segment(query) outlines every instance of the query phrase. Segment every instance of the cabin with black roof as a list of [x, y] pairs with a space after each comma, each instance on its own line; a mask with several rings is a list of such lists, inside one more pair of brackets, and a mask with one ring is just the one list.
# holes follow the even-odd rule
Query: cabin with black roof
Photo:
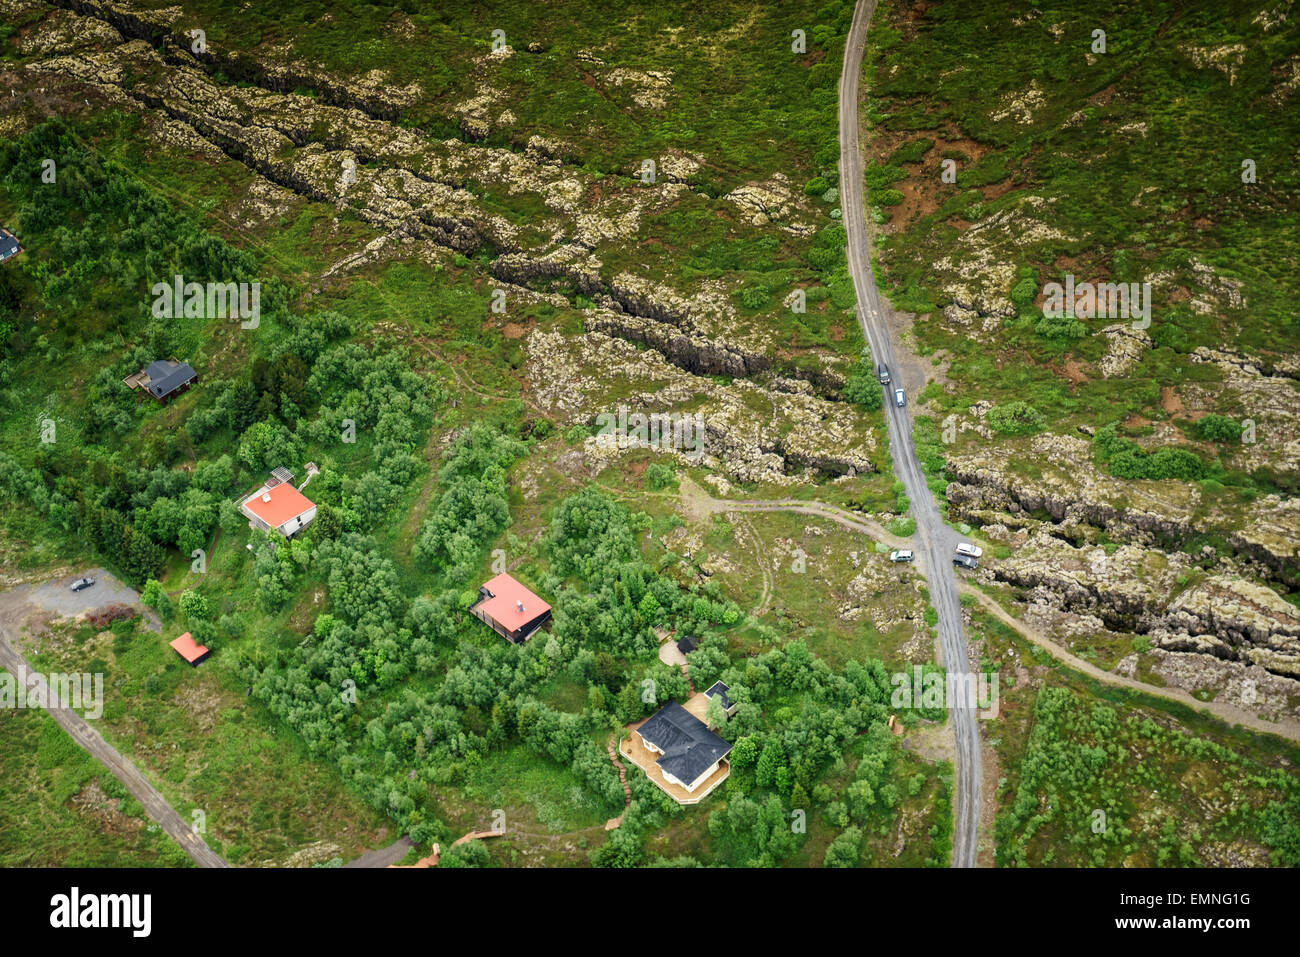
[[726, 684], [719, 680], [703, 693], [707, 699], [718, 698], [723, 709], [728, 718], [733, 717], [737, 709], [737, 704], [730, 699], [727, 693], [729, 688]]
[[192, 367], [173, 358], [165, 360], [156, 360], [123, 380], [124, 384], [138, 393], [148, 395], [161, 404], [166, 404], [173, 398], [187, 391], [190, 386], [197, 381], [197, 374]]
[[24, 251], [23, 248], [15, 236], [10, 232], [4, 228], [0, 228], [0, 262], [4, 262]]

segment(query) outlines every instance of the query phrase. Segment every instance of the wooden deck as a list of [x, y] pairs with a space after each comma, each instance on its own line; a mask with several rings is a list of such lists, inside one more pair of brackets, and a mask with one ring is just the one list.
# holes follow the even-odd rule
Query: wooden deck
[[706, 695], [701, 692], [697, 692], [690, 697], [683, 705], [684, 709], [699, 720], [707, 725], [706, 716], [709, 700]]
[[718, 769], [692, 792], [677, 784], [667, 780], [655, 761], [661, 756], [645, 748], [639, 735], [633, 733], [620, 742], [619, 749], [620, 753], [643, 771], [652, 782], [680, 804], [689, 805], [697, 804], [705, 798], [729, 776], [729, 764], [724, 758], [720, 763]]

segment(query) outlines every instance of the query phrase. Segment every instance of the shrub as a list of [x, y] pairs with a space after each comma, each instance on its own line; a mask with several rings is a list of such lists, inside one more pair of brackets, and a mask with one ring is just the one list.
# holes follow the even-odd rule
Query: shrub
[[831, 186], [823, 176], [815, 176], [807, 182], [804, 188], [804, 194], [811, 196], [820, 196], [826, 192]]
[[1035, 323], [1035, 333], [1046, 339], [1053, 340], [1068, 340], [1081, 338], [1087, 335], [1087, 327], [1078, 320], [1063, 316], [1053, 316], [1045, 315]]
[[849, 375], [843, 391], [844, 399], [868, 411], [877, 411], [883, 406], [882, 390], [872, 370], [870, 357], [865, 352], [858, 364]]
[[648, 487], [654, 490], [661, 490], [676, 484], [675, 471], [670, 465], [659, 463], [653, 463], [647, 469], [645, 474]]
[[1198, 421], [1195, 425], [1196, 435], [1203, 440], [1219, 442], [1235, 442], [1240, 440], [1243, 430], [1243, 426], [1230, 418], [1216, 413], [1211, 413]]
[[1011, 300], [1019, 307], [1028, 306], [1034, 299], [1038, 288], [1036, 272], [1022, 276], [1012, 289], [1010, 295]]
[[771, 290], [764, 286], [755, 285], [745, 287], [741, 293], [741, 301], [743, 306], [748, 309], [760, 309], [769, 305], [772, 297]]
[[1017, 400], [991, 408], [984, 418], [990, 427], [1001, 434], [1010, 435], [1029, 434], [1041, 430], [1044, 424], [1042, 416], [1036, 409], [1022, 401]]

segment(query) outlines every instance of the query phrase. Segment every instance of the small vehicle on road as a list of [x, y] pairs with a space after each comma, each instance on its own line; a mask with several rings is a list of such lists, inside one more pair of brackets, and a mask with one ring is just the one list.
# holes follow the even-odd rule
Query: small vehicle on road
[[73, 582], [70, 586], [71, 591], [76, 592], [92, 586], [95, 584], [95, 579], [91, 577], [83, 577]]
[[905, 392], [901, 389], [895, 389], [894, 394], [895, 402], [898, 407], [905, 407]]
[[878, 367], [878, 379], [881, 385], [889, 385], [891, 380], [889, 369], [886, 364], [882, 363]]
[[895, 550], [891, 551], [889, 557], [892, 562], [913, 562], [914, 554], [912, 550], [904, 549], [902, 550]]
[[978, 562], [973, 558], [967, 555], [959, 555], [954, 556], [953, 561], [954, 565], [973, 570], [978, 567]]
[[963, 542], [956, 545], [956, 553], [977, 559], [982, 556], [982, 548], [967, 542]]

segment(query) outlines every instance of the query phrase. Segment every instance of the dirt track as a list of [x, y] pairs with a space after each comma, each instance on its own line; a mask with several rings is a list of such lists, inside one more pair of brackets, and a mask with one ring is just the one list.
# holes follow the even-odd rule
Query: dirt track
[[[46, 710], [80, 746], [103, 764], [143, 806], [147, 814], [201, 867], [229, 867], [229, 863], [212, 851], [138, 769], [110, 744], [81, 716], [52, 694], [43, 676], [19, 651], [16, 642], [17, 629], [29, 618], [42, 613], [68, 617], [91, 611], [112, 603], [137, 604], [138, 594], [101, 569], [92, 569], [88, 574], [97, 579], [96, 585], [78, 592], [69, 591], [68, 586], [79, 574], [38, 585], [19, 586], [0, 595], [0, 666], [16, 676], [25, 669], [28, 688], [41, 688], [50, 703]], [[147, 621], [156, 628], [156, 619], [146, 617]]]

